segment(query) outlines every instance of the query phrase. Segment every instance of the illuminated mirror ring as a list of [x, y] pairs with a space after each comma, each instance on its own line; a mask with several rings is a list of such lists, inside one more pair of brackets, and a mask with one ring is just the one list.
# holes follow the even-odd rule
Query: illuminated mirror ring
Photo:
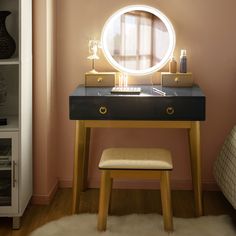
[[105, 56], [111, 65], [119, 71], [127, 73], [131, 75], [143, 75], [152, 73], [162, 68], [169, 60], [173, 54], [175, 46], [175, 31], [169, 19], [160, 11], [152, 7], [144, 5], [132, 5], [123, 8], [114, 13], [106, 22], [103, 28], [101, 37], [102, 47]]

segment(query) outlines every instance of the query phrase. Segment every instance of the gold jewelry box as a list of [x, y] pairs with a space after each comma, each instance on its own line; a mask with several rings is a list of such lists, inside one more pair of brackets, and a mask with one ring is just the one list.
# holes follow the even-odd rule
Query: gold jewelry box
[[161, 85], [165, 87], [191, 87], [193, 86], [193, 82], [192, 73], [188, 72], [189, 73], [175, 73], [165, 72], [161, 72]]
[[85, 73], [85, 86], [88, 87], [110, 87], [115, 86], [116, 80], [116, 72], [103, 72], [91, 73], [87, 72], [89, 73]]

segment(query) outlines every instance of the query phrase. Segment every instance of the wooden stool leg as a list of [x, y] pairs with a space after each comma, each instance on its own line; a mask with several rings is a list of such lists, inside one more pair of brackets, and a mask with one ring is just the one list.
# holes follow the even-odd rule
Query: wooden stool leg
[[112, 198], [112, 194], [113, 182], [113, 178], [111, 178], [110, 181], [111, 181], [110, 192], [109, 203], [108, 214], [112, 213], [111, 212]]
[[171, 197], [170, 186], [169, 175], [169, 171], [161, 171], [161, 179], [160, 181], [161, 193], [162, 209], [163, 213], [164, 227], [165, 231], [172, 232], [173, 230], [173, 219], [172, 210]]
[[110, 196], [112, 182], [110, 176], [110, 171], [106, 170], [103, 170], [101, 174], [101, 179], [100, 192], [99, 205], [98, 218], [97, 229], [100, 231], [105, 231], [106, 229], [107, 219], [108, 211]]

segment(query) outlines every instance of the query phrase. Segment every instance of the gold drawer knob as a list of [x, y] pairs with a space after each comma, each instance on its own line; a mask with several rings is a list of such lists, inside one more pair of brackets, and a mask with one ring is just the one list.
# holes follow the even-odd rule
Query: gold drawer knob
[[166, 112], [169, 116], [170, 115], [174, 114], [175, 111], [173, 107], [168, 107], [166, 108]]
[[173, 80], [177, 83], [179, 82], [179, 78], [177, 77]]
[[103, 80], [102, 76], [101, 78], [100, 76], [97, 80], [98, 83], [101, 83]]
[[99, 108], [99, 113], [103, 115], [107, 113], [107, 108], [103, 106]]

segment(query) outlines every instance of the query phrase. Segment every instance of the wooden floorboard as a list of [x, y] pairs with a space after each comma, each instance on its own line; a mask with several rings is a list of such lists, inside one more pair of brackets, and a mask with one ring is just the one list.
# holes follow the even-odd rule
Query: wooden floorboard
[[[59, 189], [52, 203], [46, 206], [34, 205], [30, 205], [28, 206], [22, 219], [22, 225], [20, 230], [11, 230], [12, 224], [11, 218], [0, 218], [0, 236], [26, 236], [35, 229], [46, 223], [70, 214], [71, 210], [71, 199], [72, 193], [71, 189]], [[159, 190], [118, 190], [114, 189], [112, 193], [111, 215], [121, 215], [135, 213], [161, 213], [160, 194]], [[229, 214], [236, 223], [236, 212], [223, 196], [221, 192], [204, 192], [203, 197], [204, 215], [216, 215]], [[172, 191], [172, 199], [174, 216], [186, 218], [194, 217], [194, 204], [192, 191]], [[84, 192], [81, 198], [80, 208], [82, 212], [96, 213], [98, 208], [98, 198], [99, 194], [97, 189], [89, 189], [88, 191]]]

